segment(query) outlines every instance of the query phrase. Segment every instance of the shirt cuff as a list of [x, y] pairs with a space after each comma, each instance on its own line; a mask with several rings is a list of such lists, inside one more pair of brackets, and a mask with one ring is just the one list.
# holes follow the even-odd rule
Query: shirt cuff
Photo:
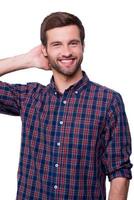
[[[119, 170], [112, 172], [114, 173], [108, 174], [108, 177], [109, 181], [110, 181], [115, 178], [120, 177], [127, 178], [128, 179], [132, 179], [132, 174], [131, 169], [125, 169], [123, 168], [124, 169], [119, 169]], [[131, 164], [130, 168], [133, 166]]]

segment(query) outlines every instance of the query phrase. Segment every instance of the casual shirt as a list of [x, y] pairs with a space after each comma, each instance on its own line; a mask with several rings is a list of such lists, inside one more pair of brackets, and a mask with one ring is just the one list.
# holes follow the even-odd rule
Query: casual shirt
[[18, 179], [17, 200], [106, 200], [105, 182], [106, 176], [111, 180], [117, 177], [125, 177], [131, 180], [131, 164], [129, 159], [131, 152], [131, 139], [123, 102], [119, 93], [93, 82], [88, 79], [87, 75], [83, 72], [83, 78], [79, 81], [67, 89], [63, 94], [59, 93], [52, 78], [50, 83], [46, 86], [36, 83], [29, 83], [25, 85], [17, 84], [11, 84], [0, 82], [0, 112], [6, 114], [20, 116], [22, 121], [22, 133], [21, 148], [18, 175]]

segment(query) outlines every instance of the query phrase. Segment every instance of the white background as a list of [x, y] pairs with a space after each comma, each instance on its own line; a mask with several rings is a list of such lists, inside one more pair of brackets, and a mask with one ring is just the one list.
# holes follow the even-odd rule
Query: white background
[[[45, 16], [50, 13], [56, 11], [66, 11], [76, 14], [82, 21], [86, 30], [86, 41], [85, 39], [86, 46], [83, 64], [83, 68], [87, 73], [90, 79], [103, 85], [105, 85], [121, 93], [124, 101], [132, 135], [134, 139], [133, 131], [134, 133], [134, 122], [133, 118], [134, 112], [134, 89], [132, 88], [134, 84], [134, 74], [133, 70], [134, 66], [134, 0], [91, 0], [87, 1], [73, 0], [23, 0], [24, 1], [16, 0], [0, 0], [0, 58], [8, 57], [11, 56], [26, 52], [40, 43], [40, 25]], [[5, 200], [14, 200], [16, 195], [17, 172], [19, 157], [21, 134], [21, 122], [19, 117], [11, 117], [4, 115], [0, 115], [0, 199]], [[36, 69], [30, 69], [6, 75], [0, 78], [3, 81], [14, 83], [25, 83], [31, 81], [37, 81], [47, 85], [51, 76], [51, 72], [47, 72]], [[128, 200], [133, 200], [133, 194], [134, 182], [132, 179], [131, 181], [128, 198]], [[109, 183], [107, 180], [107, 192], [109, 187]], [[132, 155], [132, 163], [134, 159]]]

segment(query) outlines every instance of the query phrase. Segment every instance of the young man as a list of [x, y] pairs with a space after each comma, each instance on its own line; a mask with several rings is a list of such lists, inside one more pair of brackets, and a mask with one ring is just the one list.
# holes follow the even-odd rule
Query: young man
[[22, 122], [22, 132], [21, 153], [18, 174], [18, 183], [17, 200], [66, 200], [106, 200], [105, 181], [107, 175], [111, 183], [110, 185], [109, 200], [126, 200], [128, 191], [129, 181], [131, 178], [131, 164], [129, 159], [131, 152], [131, 141], [129, 129], [124, 107], [122, 99], [119, 93], [98, 84], [91, 82], [81, 68], [81, 63], [83, 58], [84, 46], [84, 36], [85, 38], [84, 28], [80, 20], [75, 16], [71, 14], [62, 12], [57, 12], [51, 14], [45, 18], [41, 26], [41, 38], [42, 44], [25, 54], [10, 58], [4, 59], [0, 61], [0, 74], [2, 75], [13, 71], [31, 67], [43, 68], [45, 70], [52, 70], [53, 76], [49, 85], [45, 86], [38, 83], [29, 83], [25, 85], [16, 84], [12, 85], [7, 83], [0, 82], [0, 112], [12, 115], [20, 115]]

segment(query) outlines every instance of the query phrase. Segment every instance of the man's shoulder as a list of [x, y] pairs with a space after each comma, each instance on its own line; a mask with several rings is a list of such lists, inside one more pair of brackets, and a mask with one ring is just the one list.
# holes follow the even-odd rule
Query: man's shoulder
[[42, 93], [43, 91], [43, 93], [47, 92], [48, 88], [49, 87], [45, 85], [37, 82], [29, 82], [24, 85], [20, 84], [22, 85], [19, 84], [15, 85], [18, 87], [19, 85], [23, 88], [24, 87], [26, 87], [28, 93], [34, 93], [38, 95]]
[[107, 99], [120, 98], [121, 96], [119, 92], [107, 86], [103, 85], [99, 83], [97, 83], [93, 81], [89, 80], [89, 83], [87, 88], [88, 88], [89, 93], [93, 95], [101, 98], [101, 96], [104, 100], [105, 98]]
[[[37, 88], [43, 89], [47, 87], [47, 86], [37, 82], [29, 82], [25, 84], [26, 86], [32, 89]], [[18, 85], [18, 84], [17, 83], [17, 85]]]
[[105, 85], [103, 85], [99, 83], [89, 80], [89, 84], [88, 84], [90, 89], [96, 90], [100, 91], [98, 90], [111, 93], [115, 93], [115, 94], [119, 92], [115, 90], [114, 89], [109, 87]]

